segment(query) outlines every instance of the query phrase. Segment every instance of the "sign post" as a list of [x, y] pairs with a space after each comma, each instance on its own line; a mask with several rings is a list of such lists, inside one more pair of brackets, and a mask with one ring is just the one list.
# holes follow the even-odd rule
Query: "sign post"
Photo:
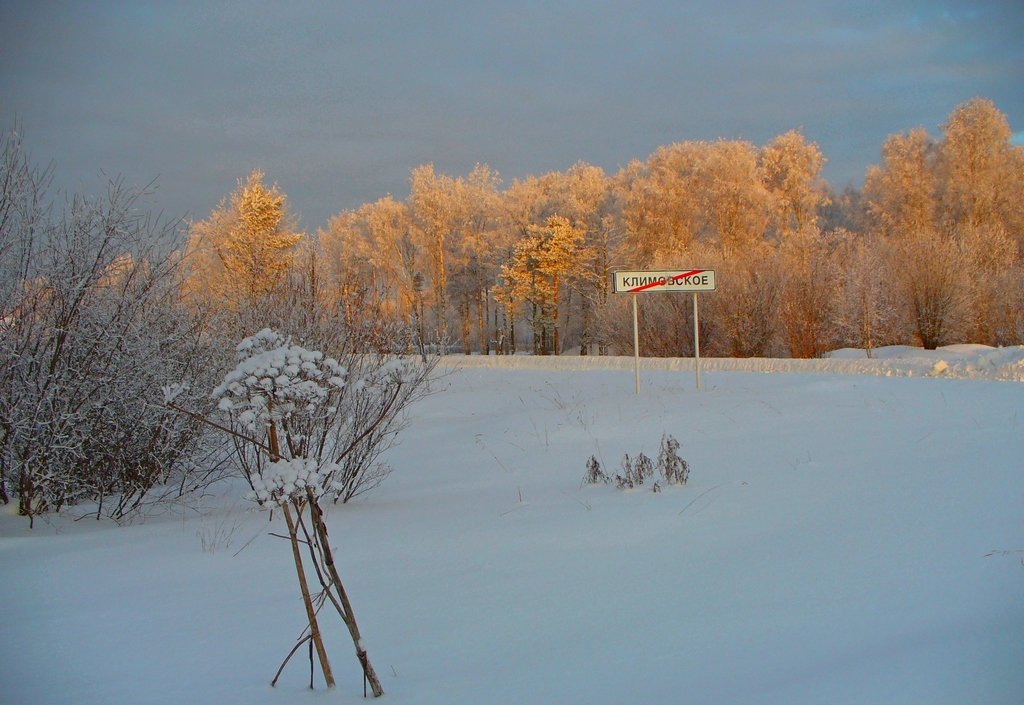
[[694, 343], [696, 384], [697, 391], [701, 390], [701, 368], [699, 346], [699, 325], [697, 293], [703, 291], [714, 291], [716, 287], [715, 270], [693, 269], [684, 271], [675, 270], [661, 271], [618, 271], [613, 273], [613, 293], [632, 293], [635, 382], [636, 394], [640, 391], [637, 295], [644, 292], [693, 292]]
[[635, 388], [635, 392], [638, 396], [640, 392], [639, 338], [638, 337], [638, 308], [637, 295], [635, 292], [632, 297], [633, 331], [634, 353]]
[[701, 391], [701, 368], [699, 342], [699, 324], [698, 311], [697, 292], [693, 291], [693, 298], [694, 340], [695, 364], [696, 386], [697, 391]]

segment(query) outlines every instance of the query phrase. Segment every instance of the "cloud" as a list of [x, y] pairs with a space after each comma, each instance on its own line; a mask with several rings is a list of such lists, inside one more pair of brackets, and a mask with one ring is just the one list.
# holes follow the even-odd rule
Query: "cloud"
[[302, 3], [112, 3], [95, 0], [63, 4], [10, 0], [0, 7], [0, 125], [19, 117], [41, 161], [57, 160], [58, 178], [71, 188], [91, 182], [101, 169], [144, 183], [159, 175], [161, 207], [202, 218], [252, 167], [261, 167], [286, 193], [311, 230], [339, 211], [390, 193], [405, 197], [410, 168], [428, 161], [449, 174], [465, 174], [478, 162], [487, 162], [508, 180], [589, 161], [610, 172], [662, 145], [689, 139], [742, 138], [761, 144], [790, 129], [801, 128], [829, 159], [824, 174], [837, 188], [859, 182], [887, 135], [922, 125], [933, 132], [956, 105], [978, 95], [992, 99], [1015, 125], [1024, 121], [1024, 95], [1019, 89], [1024, 11], [1015, 4], [902, 0], [886, 3], [795, 0], [781, 7], [751, 0], [702, 4], [640, 0], [627, 6], [614, 3], [478, 2], [468, 4]]

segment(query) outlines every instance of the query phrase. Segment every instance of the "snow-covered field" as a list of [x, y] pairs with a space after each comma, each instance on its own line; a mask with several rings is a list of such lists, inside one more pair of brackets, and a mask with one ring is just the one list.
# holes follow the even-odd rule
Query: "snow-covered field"
[[[706, 360], [703, 392], [695, 392], [692, 361], [644, 360], [641, 395], [635, 395], [631, 358], [450, 358], [432, 396], [413, 408], [412, 423], [388, 458], [396, 470], [380, 489], [330, 515], [332, 536], [370, 655], [387, 691], [384, 702], [414, 704], [673, 703], [1019, 705], [1024, 698], [1024, 459], [1024, 349], [955, 346], [932, 353], [903, 348], [837, 353], [825, 360]], [[61, 515], [31, 529], [9, 513], [0, 518], [0, 703], [88, 705], [361, 703], [362, 680], [343, 624], [325, 619], [338, 689], [309, 694], [307, 662], [294, 659], [276, 690], [267, 683], [305, 625], [287, 542], [269, 535], [283, 528], [247, 505], [237, 484], [204, 501], [203, 514], [183, 507], [125, 528]], [[688, 485], [657, 492], [580, 485], [591, 453], [614, 472], [624, 453], [656, 455], [663, 432], [676, 436], [692, 469]]]

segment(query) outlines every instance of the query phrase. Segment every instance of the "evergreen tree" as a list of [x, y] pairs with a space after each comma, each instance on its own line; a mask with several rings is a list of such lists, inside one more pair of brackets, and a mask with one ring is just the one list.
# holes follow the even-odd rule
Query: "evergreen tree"
[[304, 234], [295, 231], [295, 225], [288, 212], [286, 196], [274, 185], [269, 188], [263, 185], [264, 173], [258, 169], [253, 171], [245, 181], [239, 180], [237, 189], [213, 211], [208, 219], [192, 224], [187, 248], [192, 262], [191, 291], [195, 297], [208, 299], [215, 296], [235, 305], [244, 304], [251, 306], [262, 297], [272, 292], [281, 284], [293, 261], [297, 246]]

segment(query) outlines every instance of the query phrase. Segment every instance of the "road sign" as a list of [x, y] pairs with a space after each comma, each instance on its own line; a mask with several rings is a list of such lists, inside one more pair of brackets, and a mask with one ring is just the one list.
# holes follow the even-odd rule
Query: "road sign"
[[618, 271], [614, 273], [613, 289], [615, 293], [671, 292], [691, 292], [712, 291], [716, 289], [715, 270], [697, 269], [682, 271], [678, 270], [658, 271]]
[[632, 298], [635, 371], [635, 384], [636, 394], [640, 392], [638, 315], [636, 294], [647, 292], [693, 292], [694, 348], [696, 388], [701, 390], [701, 372], [699, 338], [699, 323], [697, 297], [698, 292], [714, 291], [716, 287], [715, 274], [714, 270], [698, 269], [691, 270], [645, 271], [615, 271], [613, 277], [613, 292], [635, 294]]

